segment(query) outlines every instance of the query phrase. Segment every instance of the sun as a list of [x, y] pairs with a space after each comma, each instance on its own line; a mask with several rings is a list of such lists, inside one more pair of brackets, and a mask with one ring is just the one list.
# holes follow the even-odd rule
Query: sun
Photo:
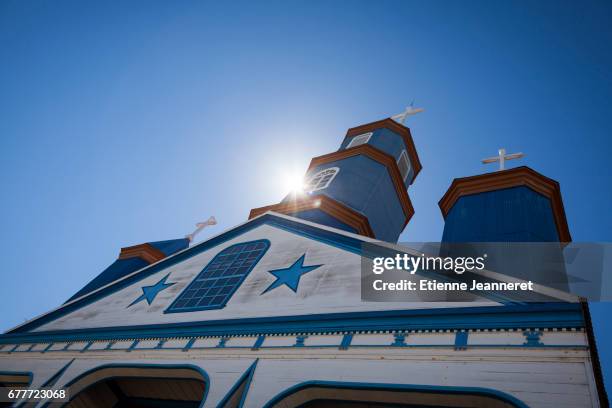
[[304, 178], [301, 173], [293, 172], [286, 172], [283, 177], [283, 190], [292, 193], [304, 193]]

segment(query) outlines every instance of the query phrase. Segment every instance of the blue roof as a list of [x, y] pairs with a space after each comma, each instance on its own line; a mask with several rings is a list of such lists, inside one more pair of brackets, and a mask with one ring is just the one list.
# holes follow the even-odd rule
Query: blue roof
[[[129, 274], [147, 266], [149, 263], [138, 257], [123, 259], [117, 259], [107, 268], [70, 298], [68, 299], [66, 303], [94, 291], [95, 290], [119, 279]], [[147, 243], [164, 253], [167, 257], [189, 247], [189, 240], [185, 238], [153, 242]]]
[[166, 241], [149, 242], [149, 246], [150, 245], [163, 252], [167, 256], [172, 255], [184, 249], [188, 248], [189, 244], [189, 240], [186, 238], [181, 239], [165, 240]]

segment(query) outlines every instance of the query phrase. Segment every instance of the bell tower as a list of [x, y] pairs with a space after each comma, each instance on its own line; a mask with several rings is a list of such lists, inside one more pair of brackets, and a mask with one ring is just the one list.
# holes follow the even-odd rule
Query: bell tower
[[[399, 236], [414, 213], [413, 207], [408, 194], [408, 188], [414, 181], [422, 167], [409, 128], [391, 118], [381, 120], [349, 129], [337, 151], [313, 158], [306, 172], [304, 190], [299, 192], [292, 192], [278, 204], [252, 209], [249, 218], [260, 215], [267, 211], [273, 211], [301, 218], [310, 221], [389, 242], [396, 242]], [[401, 122], [409, 115], [421, 110], [409, 108], [405, 113], [396, 116], [401, 117]]]
[[[569, 290], [563, 252], [564, 245], [572, 241], [566, 217], [559, 183], [526, 166], [505, 169], [503, 161], [522, 157], [522, 153], [506, 155], [504, 149], [500, 149], [498, 158], [483, 159], [483, 163], [499, 162], [500, 167], [498, 171], [467, 177], [454, 179], [439, 203], [445, 222], [442, 240], [445, 256], [474, 256], [468, 250], [478, 248], [479, 253], [488, 253], [487, 268], [491, 270], [521, 279], [528, 280], [565, 291]], [[446, 243], [468, 243], [468, 245], [443, 245]]]

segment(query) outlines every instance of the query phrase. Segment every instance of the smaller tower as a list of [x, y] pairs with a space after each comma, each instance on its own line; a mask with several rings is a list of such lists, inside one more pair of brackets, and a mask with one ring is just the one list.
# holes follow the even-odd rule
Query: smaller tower
[[68, 300], [68, 302], [94, 291], [131, 273], [157, 262], [182, 250], [189, 246], [190, 238], [185, 238], [145, 243], [133, 246], [121, 248], [120, 254], [115, 261]]
[[[294, 216], [310, 221], [389, 242], [396, 242], [399, 236], [414, 213], [407, 189], [412, 184], [422, 167], [409, 129], [391, 118], [386, 119], [349, 129], [338, 151], [313, 158], [306, 173], [304, 191], [290, 193], [280, 203], [251, 210], [249, 219], [268, 211], [273, 211]], [[404, 117], [415, 111], [408, 111]]]
[[[455, 179], [438, 204], [445, 221], [442, 243], [476, 243], [481, 251], [484, 247], [488, 253], [487, 269], [499, 272], [522, 279], [534, 281], [567, 291], [567, 278], [563, 264], [563, 245], [572, 241], [566, 218], [559, 183], [525, 166], [512, 169]], [[515, 259], [508, 259], [508, 249], [495, 244], [487, 245], [477, 243], [509, 243], [550, 243], [549, 245], [515, 244], [514, 247], [521, 255]], [[467, 249], [462, 246], [443, 245], [444, 255], [459, 256], [475, 255], [464, 253], [456, 253]]]

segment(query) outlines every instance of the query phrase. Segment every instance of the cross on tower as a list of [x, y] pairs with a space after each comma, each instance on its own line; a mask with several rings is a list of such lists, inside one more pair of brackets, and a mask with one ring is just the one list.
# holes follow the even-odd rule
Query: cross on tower
[[415, 108], [413, 107], [413, 103], [411, 103], [403, 112], [395, 115], [390, 118], [398, 122], [403, 125], [405, 121], [408, 116], [411, 116], [424, 111], [424, 109], [420, 108]]
[[498, 156], [484, 159], [483, 158], [482, 163], [485, 164], [499, 162], [499, 170], [505, 170], [505, 161], [508, 160], [516, 159], [526, 156], [522, 152], [511, 154], [506, 155], [506, 151], [504, 147], [498, 150]]
[[187, 235], [185, 238], [186, 238], [191, 242], [192, 242], [196, 235], [204, 229], [205, 227], [218, 224], [214, 216], [211, 216], [208, 220], [196, 224], [196, 228], [192, 233]]

